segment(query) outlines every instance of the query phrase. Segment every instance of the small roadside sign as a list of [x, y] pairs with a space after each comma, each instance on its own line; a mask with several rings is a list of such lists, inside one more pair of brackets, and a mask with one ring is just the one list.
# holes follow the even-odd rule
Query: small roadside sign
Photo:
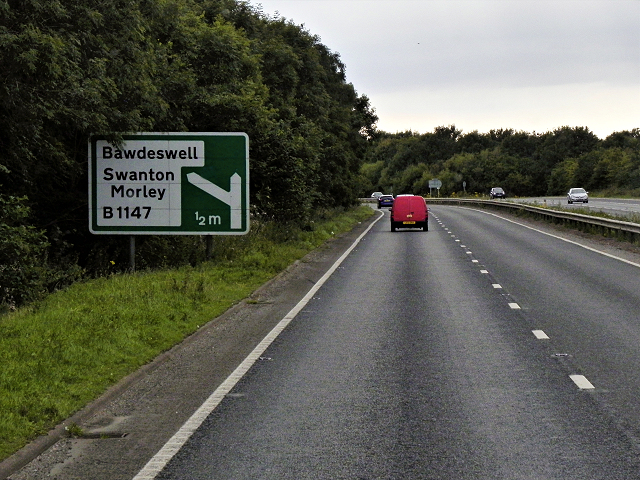
[[429, 188], [441, 189], [440, 188], [442, 187], [442, 181], [438, 179], [433, 179], [429, 180]]
[[430, 196], [432, 196], [431, 191], [432, 189], [436, 189], [438, 193], [438, 198], [439, 196], [439, 190], [442, 186], [442, 181], [439, 179], [430, 179], [429, 182]]
[[235, 235], [246, 234], [249, 230], [249, 142], [246, 133], [213, 133], [143, 133], [122, 135], [122, 144], [113, 144], [103, 136], [92, 136], [89, 141], [89, 228], [93, 234], [134, 234]]

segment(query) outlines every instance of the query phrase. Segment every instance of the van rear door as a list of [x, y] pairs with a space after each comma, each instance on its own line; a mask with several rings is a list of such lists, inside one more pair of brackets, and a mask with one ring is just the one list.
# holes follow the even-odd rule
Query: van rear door
[[426, 232], [428, 229], [428, 210], [424, 198], [420, 196], [398, 196], [395, 201], [391, 211], [391, 230], [394, 231], [398, 228], [421, 228]]

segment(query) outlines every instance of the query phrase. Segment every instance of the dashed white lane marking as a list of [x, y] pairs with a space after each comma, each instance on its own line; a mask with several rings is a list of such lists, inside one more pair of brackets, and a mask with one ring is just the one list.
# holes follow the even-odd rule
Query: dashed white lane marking
[[[520, 310], [521, 308], [519, 304], [513, 302], [508, 304], [511, 309], [516, 310]], [[502, 289], [502, 286], [499, 284], [492, 284], [493, 288], [496, 289]], [[488, 270], [483, 269], [479, 272], [483, 274], [489, 274]], [[467, 250], [465, 253], [468, 255], [473, 255], [472, 251]], [[474, 264], [480, 262], [476, 259], [471, 260]], [[466, 245], [461, 244], [460, 247], [463, 248], [467, 248]], [[460, 239], [456, 239], [455, 242], [460, 242]], [[455, 237], [452, 233], [451, 237], [455, 239]], [[449, 230], [446, 227], [445, 230]]]
[[475, 259], [474, 260], [473, 258], [472, 263], [479, 263], [479, 260]]
[[[609, 257], [617, 259], [629, 264], [640, 267], [640, 265], [626, 260], [577, 243], [542, 231], [505, 218], [494, 214], [489, 213], [489, 214], [538, 232], [582, 247], [589, 250], [599, 253]], [[595, 389], [594, 385], [583, 375], [570, 375], [571, 380], [575, 383], [578, 388], [582, 390], [586, 390]], [[542, 340], [549, 339], [548, 335], [542, 330], [532, 330], [532, 332], [536, 338]], [[513, 302], [508, 304], [511, 309], [517, 310], [521, 309], [518, 303]], [[491, 284], [496, 289], [500, 289], [502, 288], [500, 284]], [[488, 274], [488, 270], [481, 269], [479, 273]], [[472, 254], [472, 251], [467, 251], [466, 254]], [[471, 260], [476, 264], [479, 260]], [[461, 247], [466, 248], [463, 244]], [[452, 234], [452, 238], [456, 237]], [[458, 243], [460, 240], [456, 240]]]
[[307, 304], [322, 286], [369, 231], [384, 215], [380, 215], [354, 242], [320, 279], [311, 288], [305, 296], [269, 333], [255, 348], [236, 369], [211, 395], [145, 466], [132, 480], [154, 480], [156, 477], [175, 455], [181, 449], [209, 415], [219, 404], [277, 337]]
[[579, 389], [594, 389], [595, 387], [589, 382], [585, 376], [581, 375], [570, 375], [571, 380], [577, 385]]
[[538, 340], [539, 339], [549, 339], [549, 338], [543, 330], [532, 330], [532, 332]]

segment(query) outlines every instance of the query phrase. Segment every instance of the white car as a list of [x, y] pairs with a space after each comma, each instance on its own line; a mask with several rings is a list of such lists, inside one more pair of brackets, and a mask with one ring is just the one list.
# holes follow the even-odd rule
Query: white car
[[373, 194], [372, 192], [371, 198], [373, 198], [377, 199], [384, 194], [381, 192], [374, 192]]
[[588, 203], [588, 193], [582, 188], [571, 188], [568, 193], [567, 196], [568, 203], [571, 204], [574, 202]]

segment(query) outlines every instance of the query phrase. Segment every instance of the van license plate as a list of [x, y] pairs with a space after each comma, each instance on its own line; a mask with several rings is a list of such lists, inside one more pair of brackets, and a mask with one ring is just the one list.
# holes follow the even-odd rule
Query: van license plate
[[417, 222], [413, 221], [403, 221], [403, 224], [414, 224]]

